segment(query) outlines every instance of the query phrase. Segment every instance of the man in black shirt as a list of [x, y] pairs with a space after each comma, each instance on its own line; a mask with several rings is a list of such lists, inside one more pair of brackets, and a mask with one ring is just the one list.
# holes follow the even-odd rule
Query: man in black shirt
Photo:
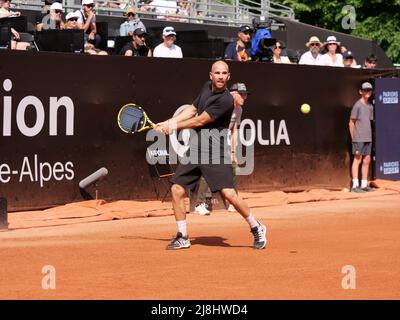
[[222, 61], [217, 61], [212, 65], [210, 76], [211, 82], [207, 82], [203, 87], [200, 93], [191, 106], [172, 119], [156, 124], [155, 129], [169, 135], [172, 130], [195, 129], [197, 133], [197, 139], [194, 139], [195, 144], [190, 146], [190, 151], [197, 151], [198, 157], [190, 157], [188, 164], [179, 164], [171, 181], [173, 184], [171, 188], [173, 207], [178, 228], [177, 236], [172, 240], [166, 249], [178, 249], [189, 248], [191, 244], [187, 234], [186, 221], [186, 212], [184, 203], [185, 189], [193, 189], [200, 177], [204, 177], [212, 192], [220, 191], [225, 199], [229, 201], [248, 223], [254, 238], [254, 248], [263, 249], [266, 244], [266, 227], [257, 221], [252, 215], [246, 202], [238, 196], [234, 189], [232, 166], [230, 162], [229, 148], [227, 144], [227, 135], [233, 109], [233, 98], [227, 88], [227, 84], [230, 77], [228, 65]]
[[130, 56], [144, 56], [151, 57], [152, 55], [151, 49], [146, 45], [145, 41], [145, 37], [147, 34], [145, 30], [141, 28], [138, 28], [133, 31], [132, 41], [128, 43], [123, 47], [121, 51], [121, 55]]

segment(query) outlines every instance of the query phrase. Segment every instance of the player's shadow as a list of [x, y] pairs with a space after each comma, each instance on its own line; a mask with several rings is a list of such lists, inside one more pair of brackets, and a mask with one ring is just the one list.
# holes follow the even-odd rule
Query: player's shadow
[[[234, 247], [238, 248], [243, 247], [252, 247], [250, 246], [243, 246], [229, 245], [231, 244], [224, 242], [229, 239], [227, 239], [217, 236], [202, 236], [198, 237], [190, 237], [191, 245], [198, 245], [216, 247]], [[136, 239], [151, 240], [169, 242], [171, 241], [171, 238], [166, 239], [156, 238], [143, 237], [137, 236], [123, 236], [120, 238], [125, 239]]]
[[242, 246], [233, 246], [228, 243], [225, 242], [227, 239], [217, 236], [201, 236], [199, 237], [191, 238], [191, 244], [194, 245], [199, 245], [217, 247], [244, 247]]

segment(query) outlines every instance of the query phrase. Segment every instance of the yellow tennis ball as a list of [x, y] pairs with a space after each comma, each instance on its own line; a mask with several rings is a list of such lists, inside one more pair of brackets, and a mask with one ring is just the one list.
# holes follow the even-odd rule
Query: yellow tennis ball
[[301, 105], [301, 112], [305, 114], [308, 114], [311, 110], [311, 108], [309, 104], [308, 104], [305, 103]]

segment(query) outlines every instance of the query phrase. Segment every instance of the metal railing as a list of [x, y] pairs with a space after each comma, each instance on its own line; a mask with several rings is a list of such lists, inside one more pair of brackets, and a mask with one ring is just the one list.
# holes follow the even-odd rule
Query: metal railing
[[[260, 0], [260, 3], [250, 0], [230, 0], [231, 4], [218, 0], [187, 0], [185, 1], [165, 0], [95, 0], [95, 11], [97, 15], [123, 16], [125, 10], [129, 7], [134, 7], [137, 11], [139, 17], [150, 19], [174, 21], [185, 23], [189, 22], [235, 26], [252, 23], [253, 19], [259, 20], [265, 18], [285, 17], [291, 19], [295, 18], [294, 10], [289, 7], [266, 0]], [[44, 0], [17, 0], [12, 3], [14, 9], [28, 9], [41, 11], [44, 5]], [[63, 0], [62, 2], [65, 12], [77, 10], [81, 8], [81, 0]]]

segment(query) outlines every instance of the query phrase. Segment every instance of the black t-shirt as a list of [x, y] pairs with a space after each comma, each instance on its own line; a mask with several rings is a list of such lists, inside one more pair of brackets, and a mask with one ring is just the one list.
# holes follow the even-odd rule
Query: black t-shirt
[[140, 46], [137, 50], [134, 46], [132, 41], [131, 41], [125, 45], [122, 49], [120, 54], [123, 55], [125, 55], [126, 51], [130, 50], [133, 52], [133, 56], [147, 56], [149, 51], [149, 48], [146, 46]]
[[[233, 98], [227, 88], [221, 92], [213, 92], [211, 83], [210, 81], [204, 84], [199, 95], [192, 104], [197, 108], [197, 114], [199, 115], [206, 111], [213, 119], [213, 121], [196, 130], [198, 134], [197, 137], [199, 142], [202, 141], [199, 146], [200, 153], [208, 153], [210, 150], [213, 159], [219, 155], [212, 153], [211, 145], [216, 146], [219, 142], [220, 146], [220, 156], [226, 156], [226, 151], [230, 149], [226, 146], [227, 140], [228, 129], [234, 107], [233, 106]], [[209, 129], [212, 131], [206, 130], [202, 129]], [[217, 133], [213, 129], [217, 129]], [[205, 136], [207, 140], [203, 140]]]

